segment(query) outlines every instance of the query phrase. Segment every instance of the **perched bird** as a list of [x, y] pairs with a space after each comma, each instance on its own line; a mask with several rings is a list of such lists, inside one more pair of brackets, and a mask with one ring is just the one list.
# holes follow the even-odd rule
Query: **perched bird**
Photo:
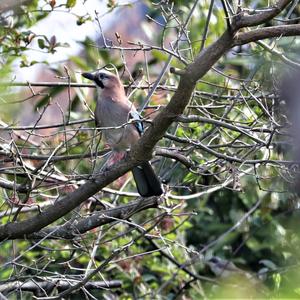
[[[99, 70], [91, 73], [82, 73], [83, 77], [93, 81], [96, 85], [97, 91], [97, 100], [95, 112], [95, 122], [97, 127], [108, 127], [109, 129], [103, 130], [103, 135], [106, 142], [111, 148], [114, 153], [123, 153], [137, 142], [144, 130], [143, 125], [139, 115], [134, 106], [127, 98], [125, 92], [123, 85], [117, 76], [112, 73], [105, 70]], [[144, 197], [157, 196], [161, 195], [163, 191], [161, 183], [154, 171], [149, 162], [145, 162], [131, 170], [133, 174], [139, 194]]]
[[218, 277], [228, 277], [232, 275], [233, 274], [245, 273], [245, 272], [235, 266], [235, 264], [231, 262], [220, 258], [215, 256], [214, 256], [207, 260], [206, 262], [214, 274]]

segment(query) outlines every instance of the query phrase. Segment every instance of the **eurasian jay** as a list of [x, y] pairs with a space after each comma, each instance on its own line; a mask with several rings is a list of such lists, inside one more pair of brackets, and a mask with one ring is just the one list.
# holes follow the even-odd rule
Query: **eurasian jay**
[[[95, 122], [97, 127], [114, 127], [116, 128], [103, 130], [103, 135], [106, 142], [111, 148], [115, 152], [119, 153], [124, 152], [137, 142], [144, 130], [142, 121], [140, 121], [140, 117], [133, 104], [127, 99], [123, 85], [117, 76], [112, 73], [105, 70], [100, 70], [90, 73], [82, 73], [82, 76], [92, 81], [96, 84], [97, 92], [97, 99], [96, 108], [94, 113], [95, 117]], [[137, 189], [140, 195], [144, 197], [157, 196], [161, 195], [163, 191], [161, 183], [154, 171], [149, 162], [145, 162], [140, 165], [132, 169], [133, 176], [136, 183]]]

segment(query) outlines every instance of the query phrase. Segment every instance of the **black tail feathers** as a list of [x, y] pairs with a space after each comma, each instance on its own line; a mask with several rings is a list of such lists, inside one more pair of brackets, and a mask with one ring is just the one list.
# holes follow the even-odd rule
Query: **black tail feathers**
[[145, 162], [139, 166], [133, 168], [132, 171], [134, 179], [136, 183], [137, 189], [140, 195], [144, 197], [159, 196], [163, 193], [163, 191], [162, 186], [160, 181], [149, 162]]

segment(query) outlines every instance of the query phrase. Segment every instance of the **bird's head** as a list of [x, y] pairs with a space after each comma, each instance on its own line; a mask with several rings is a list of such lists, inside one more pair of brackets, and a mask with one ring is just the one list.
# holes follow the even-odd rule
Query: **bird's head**
[[93, 81], [96, 85], [98, 87], [102, 89], [117, 89], [121, 87], [122, 87], [122, 85], [118, 77], [114, 74], [108, 71], [101, 69], [103, 70], [98, 70], [94, 72], [88, 73], [90, 72], [83, 73], [81, 74], [83, 77]]
[[209, 266], [213, 273], [214, 273], [218, 276], [226, 277], [232, 273], [241, 271], [230, 261], [228, 261], [224, 259], [219, 258], [219, 257], [214, 256], [212, 257], [206, 261], [207, 265]]

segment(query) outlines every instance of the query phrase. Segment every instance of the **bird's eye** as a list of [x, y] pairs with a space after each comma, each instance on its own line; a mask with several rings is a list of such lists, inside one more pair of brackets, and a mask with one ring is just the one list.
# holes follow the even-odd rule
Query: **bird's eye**
[[102, 80], [106, 77], [105, 74], [101, 73], [99, 75], [99, 79]]
[[218, 259], [216, 257], [212, 257], [209, 261], [213, 263], [218, 263]]

